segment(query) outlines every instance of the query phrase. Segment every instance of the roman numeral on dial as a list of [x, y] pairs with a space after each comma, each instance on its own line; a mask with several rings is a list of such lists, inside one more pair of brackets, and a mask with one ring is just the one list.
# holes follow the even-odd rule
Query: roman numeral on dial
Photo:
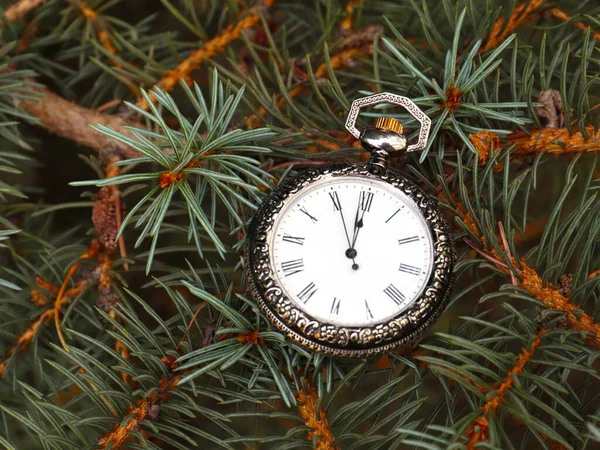
[[404, 239], [399, 239], [398, 242], [400, 245], [407, 244], [413, 242], [419, 241], [420, 238], [417, 236], [410, 236], [412, 237], [402, 238]]
[[319, 220], [313, 216], [307, 211], [305, 207], [301, 207], [300, 210], [303, 213], [310, 218], [313, 223], [315, 223]]
[[309, 284], [298, 293], [298, 298], [305, 303], [307, 303], [310, 298], [315, 294], [318, 289], [314, 283], [315, 282], [310, 282]]
[[329, 195], [333, 203], [334, 209], [334, 211], [339, 211], [342, 209], [341, 204], [339, 199], [338, 194], [335, 190], [334, 192], [329, 192]]
[[283, 241], [295, 244], [302, 245], [304, 244], [305, 238], [303, 237], [296, 237], [288, 235], [289, 234], [284, 234], [282, 238]]
[[368, 320], [373, 319], [373, 316], [368, 304], [368, 302], [369, 301], [365, 300], [365, 305], [367, 318]]
[[339, 313], [340, 305], [340, 299], [334, 297], [331, 308], [330, 313], [332, 315], [336, 315], [336, 317]]
[[396, 216], [397, 213], [401, 211], [402, 208], [400, 208], [396, 210], [385, 222], [386, 223], [388, 223], [392, 218]]
[[304, 270], [303, 259], [294, 260], [282, 262], [281, 266], [285, 276], [290, 276], [303, 271]]
[[374, 195], [372, 192], [365, 191], [361, 191], [360, 194], [359, 200], [360, 210], [370, 212], [370, 210], [372, 203]]
[[382, 291], [387, 295], [398, 305], [399, 305], [405, 300], [405, 296], [401, 293], [399, 289], [392, 284], [391, 284]]
[[418, 267], [413, 266], [405, 264], [400, 264], [399, 269], [399, 271], [413, 275], [419, 275], [421, 271]]

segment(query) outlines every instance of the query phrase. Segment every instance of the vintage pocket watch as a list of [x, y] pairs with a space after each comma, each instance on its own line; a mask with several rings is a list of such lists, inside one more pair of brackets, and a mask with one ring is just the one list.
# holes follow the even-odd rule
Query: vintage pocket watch
[[[249, 226], [246, 248], [246, 268], [255, 300], [272, 322], [290, 338], [309, 348], [335, 356], [364, 357], [380, 354], [414, 339], [433, 323], [444, 310], [451, 289], [456, 252], [448, 224], [434, 202], [413, 182], [386, 164], [390, 152], [423, 150], [428, 138], [431, 120], [408, 98], [388, 93], [382, 93], [354, 100], [345, 126], [372, 155], [367, 163], [324, 165], [289, 178], [272, 191], [258, 209]], [[379, 117], [374, 126], [360, 132], [355, 128], [360, 107], [384, 102], [403, 106], [421, 125], [418, 141], [409, 146], [400, 121], [389, 117]]]

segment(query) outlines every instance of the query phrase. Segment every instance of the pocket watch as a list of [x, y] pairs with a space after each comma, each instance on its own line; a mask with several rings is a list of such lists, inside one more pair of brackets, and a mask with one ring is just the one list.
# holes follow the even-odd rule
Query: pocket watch
[[[346, 123], [347, 130], [361, 141], [363, 148], [371, 154], [369, 162], [329, 164], [306, 170], [287, 179], [269, 194], [258, 209], [248, 228], [245, 265], [254, 299], [272, 323], [290, 338], [307, 347], [333, 356], [364, 357], [379, 355], [416, 338], [439, 317], [445, 308], [451, 289], [456, 253], [449, 226], [433, 200], [419, 187], [398, 171], [387, 166], [390, 153], [425, 149], [432, 121], [409, 98], [389, 93], [381, 93], [355, 100], [352, 104]], [[385, 102], [403, 106], [421, 125], [417, 142], [409, 145], [400, 122], [392, 117], [379, 117], [373, 126], [358, 132], [356, 122], [361, 107]]]

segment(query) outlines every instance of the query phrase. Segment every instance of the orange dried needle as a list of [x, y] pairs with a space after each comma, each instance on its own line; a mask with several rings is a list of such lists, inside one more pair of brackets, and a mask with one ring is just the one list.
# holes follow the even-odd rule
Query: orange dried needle
[[[47, 324], [56, 316], [58, 295], [54, 305], [54, 306], [41, 313], [33, 323], [18, 337], [14, 346], [8, 350], [6, 359], [0, 363], [0, 378], [5, 370], [12, 355], [17, 352], [24, 351], [32, 341], [40, 327]], [[64, 296], [69, 297], [73, 297], [82, 291], [85, 287], [87, 283], [84, 281], [80, 281], [77, 286], [74, 287], [63, 293]], [[52, 291], [60, 293], [59, 288], [55, 287], [39, 277], [35, 280], [39, 286]], [[60, 302], [64, 305], [64, 301]]]
[[345, 11], [346, 13], [344, 18], [341, 22], [341, 29], [344, 31], [352, 29], [352, 24], [354, 8], [360, 4], [361, 0], [348, 0], [345, 7]]
[[[549, 10], [548, 13], [557, 19], [567, 22], [573, 18], [567, 14], [567, 13], [556, 7]], [[572, 23], [573, 27], [583, 31], [587, 31], [586, 30], [591, 27], [580, 21], [576, 21]], [[592, 38], [596, 40], [596, 41], [600, 41], [600, 31], [591, 33]]]
[[526, 21], [528, 20], [534, 10], [538, 8], [545, 0], [532, 0], [528, 2], [523, 2], [515, 6], [511, 15], [505, 26], [505, 18], [501, 17], [497, 19], [493, 26], [487, 41], [485, 45], [480, 49], [480, 53], [489, 51], [495, 48], [503, 42], [518, 28]]
[[[79, 262], [70, 268], [63, 282], [55, 300], [54, 307], [54, 320], [57, 333], [62, 346], [66, 352], [70, 352], [64, 338], [60, 324], [60, 314], [64, 305], [68, 302], [65, 295], [65, 292], [70, 279], [79, 267]], [[97, 255], [97, 248], [96, 250], [93, 244], [86, 253], [80, 256], [80, 259], [86, 259]]]
[[[25, 16], [26, 14], [44, 4], [48, 0], [20, 0], [8, 6], [5, 10], [4, 13], [9, 22], [13, 22]], [[0, 20], [0, 26], [2, 23]]]

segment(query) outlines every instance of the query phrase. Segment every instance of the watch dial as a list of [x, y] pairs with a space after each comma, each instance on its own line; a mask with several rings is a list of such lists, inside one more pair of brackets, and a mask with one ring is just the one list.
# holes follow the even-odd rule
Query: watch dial
[[322, 322], [343, 326], [355, 326], [372, 325], [392, 318], [411, 306], [423, 291], [431, 274], [433, 255], [432, 240], [428, 225], [414, 202], [402, 192], [385, 182], [358, 176], [345, 176], [320, 180], [291, 197], [281, 211], [269, 236], [271, 264], [280, 285], [289, 299], [305, 312]]

